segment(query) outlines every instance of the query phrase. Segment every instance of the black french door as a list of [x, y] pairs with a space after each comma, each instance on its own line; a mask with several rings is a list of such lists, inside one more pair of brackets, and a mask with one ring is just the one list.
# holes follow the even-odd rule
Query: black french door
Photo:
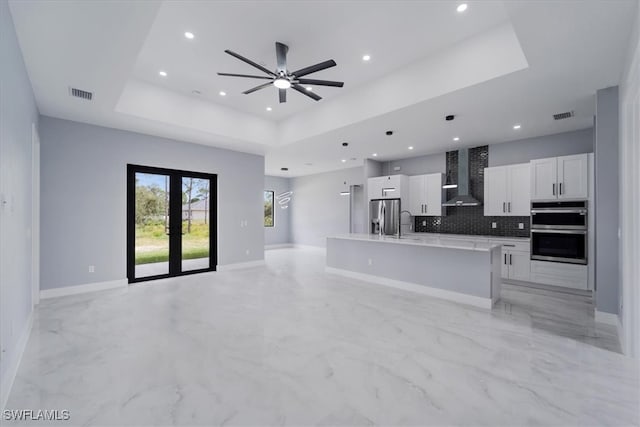
[[127, 169], [127, 275], [129, 283], [137, 282], [209, 271], [215, 271], [217, 262], [217, 175], [128, 164]]

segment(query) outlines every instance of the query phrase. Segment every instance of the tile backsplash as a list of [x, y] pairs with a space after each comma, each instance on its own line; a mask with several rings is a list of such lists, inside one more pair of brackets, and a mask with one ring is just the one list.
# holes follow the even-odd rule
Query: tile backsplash
[[[530, 216], [508, 217], [484, 217], [484, 206], [466, 206], [464, 207], [446, 207], [447, 216], [415, 216], [414, 232], [423, 232], [455, 234], [486, 235], [508, 237], [530, 237]], [[481, 146], [469, 149], [469, 174], [470, 180], [469, 189], [472, 196], [484, 204], [484, 168], [488, 166], [488, 146]], [[457, 182], [458, 158], [458, 151], [448, 151], [446, 155], [446, 170], [453, 182]], [[448, 189], [446, 193], [447, 200], [457, 195], [457, 189]], [[492, 228], [492, 223], [496, 223], [496, 228]], [[525, 228], [519, 229], [520, 223]]]

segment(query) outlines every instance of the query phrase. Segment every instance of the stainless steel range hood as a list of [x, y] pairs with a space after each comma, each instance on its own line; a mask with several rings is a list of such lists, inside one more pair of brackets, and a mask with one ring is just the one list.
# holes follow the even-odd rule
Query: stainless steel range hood
[[457, 187], [458, 193], [456, 196], [441, 205], [447, 207], [456, 206], [480, 206], [481, 204], [478, 200], [471, 196], [469, 192], [469, 148], [465, 148], [458, 150], [458, 180]]

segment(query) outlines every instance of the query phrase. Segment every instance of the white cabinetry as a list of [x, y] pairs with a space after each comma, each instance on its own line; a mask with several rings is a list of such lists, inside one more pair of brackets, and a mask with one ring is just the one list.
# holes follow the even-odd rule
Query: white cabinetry
[[378, 199], [393, 199], [400, 198], [404, 210], [408, 200], [409, 184], [407, 175], [388, 175], [390, 176], [385, 176], [369, 178], [367, 182], [367, 191], [369, 200]]
[[442, 188], [443, 182], [443, 174], [439, 173], [434, 174], [418, 175], [409, 177], [409, 206], [408, 210], [412, 216], [439, 216], [443, 215], [442, 204], [444, 192]]
[[530, 181], [531, 177], [530, 164], [517, 164], [513, 165], [487, 168], [484, 169], [484, 194], [485, 198], [484, 207], [484, 216], [526, 216], [530, 215], [530, 196], [531, 186]]
[[531, 266], [529, 241], [516, 242], [508, 240], [504, 241], [492, 239], [492, 243], [502, 244], [502, 253], [501, 264], [502, 278], [507, 279], [523, 281], [530, 281]]
[[531, 263], [531, 281], [538, 283], [556, 286], [567, 287], [575, 289], [589, 290], [588, 267], [584, 265], [550, 262], [533, 260]]
[[575, 155], [551, 158], [531, 160], [531, 200], [577, 199], [585, 199], [589, 198], [588, 154]]

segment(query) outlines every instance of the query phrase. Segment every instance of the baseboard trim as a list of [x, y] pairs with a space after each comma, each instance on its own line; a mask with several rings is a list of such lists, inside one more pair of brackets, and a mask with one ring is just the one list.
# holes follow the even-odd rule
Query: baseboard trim
[[119, 288], [124, 288], [128, 286], [128, 281], [126, 278], [116, 280], [92, 283], [80, 285], [71, 286], [42, 290], [40, 292], [40, 299], [45, 299], [79, 294]]
[[19, 339], [16, 343], [16, 347], [13, 353], [7, 361], [8, 366], [0, 384], [0, 408], [4, 410], [19, 368], [32, 329], [33, 323], [34, 310], [32, 309], [25, 326]]
[[266, 262], [263, 260], [254, 260], [256, 261], [251, 261], [239, 263], [235, 263], [222, 265], [218, 265], [216, 269], [218, 271], [225, 271], [241, 269], [248, 268], [264, 266]]
[[595, 310], [595, 320], [596, 322], [608, 325], [615, 326], [617, 335], [618, 341], [624, 354], [624, 333], [622, 325], [620, 316], [616, 314]]
[[295, 246], [294, 244], [290, 243], [284, 243], [286, 244], [281, 244], [265, 245], [264, 249], [267, 250], [277, 249], [286, 248], [294, 248]]
[[390, 287], [418, 293], [436, 298], [490, 310], [493, 305], [492, 300], [488, 298], [479, 297], [441, 289], [409, 282], [400, 281], [378, 276], [330, 267], [325, 267], [325, 271], [329, 273]]

